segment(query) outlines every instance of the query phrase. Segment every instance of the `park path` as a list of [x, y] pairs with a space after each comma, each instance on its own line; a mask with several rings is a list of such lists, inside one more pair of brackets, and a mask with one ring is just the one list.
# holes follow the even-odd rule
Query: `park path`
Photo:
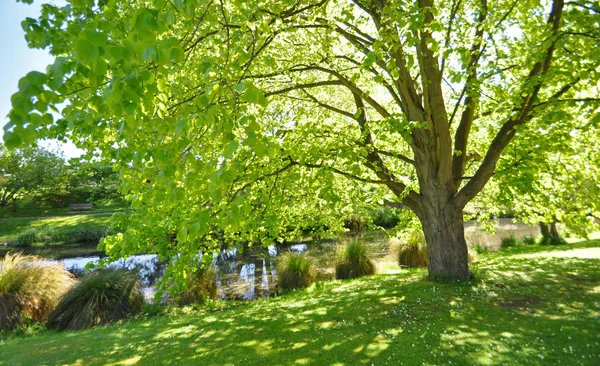
[[63, 215], [45, 216], [26, 216], [0, 217], [0, 220], [13, 219], [42, 219], [59, 218], [63, 217], [80, 216], [88, 216], [105, 215], [114, 214], [120, 211], [115, 211], [113, 212], [101, 212], [83, 213], [85, 212], [79, 213], [67, 214]]

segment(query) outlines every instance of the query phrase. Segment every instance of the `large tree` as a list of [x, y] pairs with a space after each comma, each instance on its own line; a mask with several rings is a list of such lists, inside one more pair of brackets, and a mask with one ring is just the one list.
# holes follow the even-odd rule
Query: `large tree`
[[[209, 243], [216, 228], [228, 239], [282, 237], [289, 226], [313, 212], [335, 212], [342, 201], [377, 197], [409, 208], [420, 218], [428, 246], [429, 272], [434, 276], [468, 279], [467, 249], [463, 229], [463, 208], [486, 186], [508, 144], [536, 131], [523, 128], [544, 113], [548, 127], [559, 120], [561, 106], [591, 110], [597, 98], [589, 93], [600, 78], [596, 51], [600, 45], [599, 8], [591, 1], [451, 0], [442, 1], [330, 0], [235, 1], [211, 0], [70, 0], [67, 6], [44, 5], [41, 17], [23, 22], [30, 47], [47, 48], [57, 57], [46, 73], [30, 72], [19, 84], [4, 137], [7, 145], [15, 146], [33, 141], [38, 135], [72, 139], [81, 147], [98, 150], [121, 165], [121, 174], [127, 181], [123, 188], [138, 208], [127, 231], [107, 243], [108, 250], [122, 255], [140, 250], [192, 256]], [[54, 121], [46, 109], [55, 107], [65, 102], [61, 119]], [[177, 232], [177, 245], [163, 239], [167, 232]], [[546, 139], [554, 139], [551, 127]]]

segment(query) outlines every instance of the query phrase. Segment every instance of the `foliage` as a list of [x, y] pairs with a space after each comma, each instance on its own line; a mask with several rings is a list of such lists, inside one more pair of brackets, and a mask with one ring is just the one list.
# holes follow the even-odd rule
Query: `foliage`
[[18, 150], [8, 150], [4, 145], [0, 144], [0, 207], [6, 206], [12, 203], [14, 205], [16, 201], [30, 195], [35, 194], [39, 195], [53, 190], [60, 189], [67, 173], [66, 166], [64, 159], [60, 154], [49, 150], [38, 147], [31, 147]]
[[408, 231], [403, 234], [397, 248], [398, 252], [398, 263], [402, 266], [409, 267], [407, 268], [423, 267], [427, 266], [428, 261], [427, 252], [427, 245], [422, 231], [413, 229]]
[[532, 245], [536, 244], [536, 239], [532, 236], [526, 236], [522, 239], [522, 243], [525, 245]]
[[111, 227], [106, 225], [88, 224], [84, 223], [73, 227], [64, 227], [48, 225], [31, 228], [26, 229], [18, 234], [8, 238], [7, 243], [12, 246], [19, 247], [27, 247], [35, 243], [44, 243], [48, 244], [53, 243], [69, 244], [76, 243], [93, 243], [98, 244], [102, 238], [112, 233]]
[[8, 253], [0, 261], [0, 329], [13, 329], [24, 324], [25, 318], [29, 318], [36, 322], [41, 322], [45, 321], [58, 302], [60, 298], [74, 283], [73, 276], [60, 264], [39, 263], [41, 258]]
[[277, 277], [278, 285], [281, 289], [286, 290], [309, 287], [316, 279], [316, 271], [311, 259], [304, 253], [286, 252], [278, 258], [277, 269]]
[[387, 229], [391, 229], [396, 227], [400, 222], [399, 214], [397, 209], [386, 207], [380, 207], [371, 211], [371, 218], [374, 225]]
[[122, 270], [97, 270], [85, 276], [65, 294], [50, 316], [47, 323], [48, 328], [63, 330], [68, 329], [81, 329], [110, 324], [120, 320], [126, 319], [142, 311], [145, 302], [138, 276], [134, 273]]
[[488, 246], [476, 243], [472, 247], [473, 251], [477, 254], [486, 254], [490, 252], [490, 250]]
[[[15, 147], [31, 143], [38, 137], [72, 138], [78, 147], [100, 152], [105, 159], [114, 161], [124, 182], [120, 191], [130, 199], [136, 212], [124, 219], [130, 229], [106, 242], [107, 251], [115, 257], [141, 250], [181, 256], [180, 273], [198, 251], [213, 252], [221, 235], [226, 241], [279, 242], [311, 215], [321, 215], [329, 229], [339, 228], [344, 217], [362, 204], [389, 201], [417, 212], [432, 247], [445, 246], [450, 250], [430, 250], [431, 255], [448, 252], [467, 257], [465, 238], [445, 234], [462, 230], [461, 211], [485, 186], [497, 168], [512, 161], [500, 157], [528, 150], [545, 150], [548, 142], [572, 139], [565, 131], [586, 126], [597, 130], [597, 90], [600, 37], [595, 4], [555, 0], [551, 2], [503, 1], [488, 6], [487, 2], [418, 1], [245, 1], [229, 3], [208, 0], [168, 1], [161, 0], [103, 1], [100, 7], [93, 1], [79, 0], [63, 5], [43, 4], [40, 19], [29, 18], [22, 24], [30, 47], [47, 49], [57, 60], [43, 72], [32, 71], [20, 80], [3, 137], [7, 146]], [[466, 260], [436, 257], [429, 269], [443, 276], [469, 278]], [[507, 182], [514, 186], [531, 171], [519, 169]], [[57, 121], [49, 111], [60, 107], [62, 116]], [[442, 215], [443, 226], [430, 225]], [[169, 243], [174, 235], [178, 245]]]
[[344, 219], [344, 227], [350, 231], [351, 232], [356, 232], [354, 233], [361, 232], [365, 230], [366, 230], [369, 224], [365, 218], [361, 215], [355, 213], [348, 216]]
[[504, 249], [516, 246], [517, 244], [518, 246], [518, 241], [514, 235], [510, 235], [501, 239], [501, 248]]
[[188, 273], [186, 286], [186, 290], [180, 293], [175, 295], [180, 306], [196, 303], [200, 304], [204, 303], [207, 299], [216, 300], [218, 296], [218, 289], [216, 281], [216, 268], [212, 265], [207, 268], [196, 268], [195, 272]]
[[367, 254], [368, 248], [360, 241], [354, 240], [341, 247], [338, 252], [338, 256], [335, 267], [336, 279], [342, 279], [357, 278], [357, 277], [374, 275], [376, 272], [376, 267]]
[[521, 246], [491, 254], [477, 264], [486, 274], [471, 284], [424, 282], [425, 270], [419, 269], [364, 277], [350, 281], [330, 281], [308, 289], [250, 303], [228, 302], [213, 311], [202, 308], [187, 313], [132, 320], [121, 325], [75, 333], [44, 331], [32, 338], [5, 340], [1, 347], [2, 362], [11, 365], [48, 364], [114, 364], [130, 362], [155, 365], [177, 362], [184, 364], [238, 364], [240, 359], [251, 365], [276, 363], [287, 365], [301, 360], [318, 365], [337, 363], [351, 365], [359, 360], [370, 365], [430, 364], [435, 365], [473, 365], [489, 363], [507, 365], [597, 365], [600, 355], [597, 330], [600, 326], [597, 285], [600, 280], [598, 260], [573, 257], [530, 256], [552, 253], [544, 251], [598, 250], [600, 241], [555, 247]]

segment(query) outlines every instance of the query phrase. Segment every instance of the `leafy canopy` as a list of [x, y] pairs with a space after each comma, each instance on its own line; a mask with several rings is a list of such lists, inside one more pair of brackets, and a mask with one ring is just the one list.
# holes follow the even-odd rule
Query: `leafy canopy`
[[[352, 203], [401, 202], [419, 213], [429, 204], [433, 190], [444, 188], [440, 198], [461, 208], [485, 186], [506, 146], [546, 130], [543, 142], [557, 138], [556, 125], [586, 124], [597, 129], [597, 96], [600, 73], [596, 51], [600, 45], [599, 9], [592, 2], [477, 0], [383, 2], [334, 0], [228, 1], [202, 0], [71, 0], [63, 7], [44, 3], [40, 19], [26, 19], [23, 24], [30, 47], [47, 48], [57, 59], [44, 73], [32, 72], [20, 80], [4, 135], [6, 146], [21, 146], [41, 137], [71, 138], [80, 147], [100, 152], [104, 158], [116, 162], [125, 181], [121, 191], [129, 196], [136, 211], [125, 219], [132, 223], [124, 233], [105, 242], [108, 251], [118, 256], [147, 249], [165, 256], [181, 253], [181, 264], [215, 242], [219, 232], [225, 241], [246, 240], [267, 242], [284, 237], [303, 220], [321, 216], [327, 226], [336, 227], [339, 217], [352, 210]], [[61, 108], [62, 118], [55, 120], [51, 112]], [[565, 111], [577, 111], [578, 120], [569, 118]]]

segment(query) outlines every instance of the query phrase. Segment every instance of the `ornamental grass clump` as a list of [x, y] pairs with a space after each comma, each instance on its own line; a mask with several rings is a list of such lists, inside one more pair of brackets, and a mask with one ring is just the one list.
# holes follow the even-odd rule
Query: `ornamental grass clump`
[[375, 266], [367, 254], [367, 247], [359, 241], [352, 241], [339, 250], [335, 270], [337, 279], [345, 279], [361, 277], [375, 274], [376, 270]]
[[298, 288], [305, 288], [311, 285], [316, 279], [316, 271], [312, 262], [305, 253], [299, 253], [287, 252], [281, 256], [277, 265], [277, 278], [280, 289], [287, 290]]
[[73, 276], [60, 263], [47, 263], [41, 262], [41, 258], [34, 256], [25, 256], [21, 254], [12, 254], [8, 253], [0, 262], [0, 330], [10, 330], [23, 325], [28, 318], [35, 322], [42, 322], [46, 320], [57, 304], [62, 295], [75, 283]]
[[63, 330], [68, 329], [75, 330], [110, 324], [114, 322], [128, 318], [142, 311], [145, 303], [138, 274], [124, 270], [98, 270], [84, 276], [62, 299], [50, 316], [47, 324], [48, 328]]
[[188, 275], [186, 283], [186, 290], [174, 295], [180, 307], [194, 303], [203, 304], [207, 299], [216, 300], [218, 296], [218, 289], [216, 281], [216, 271], [213, 265], [206, 268], [199, 268]]
[[427, 248], [425, 238], [423, 232], [419, 230], [412, 230], [404, 235], [398, 246], [398, 261], [399, 265], [411, 268], [422, 267], [426, 267], [428, 262], [427, 257]]

